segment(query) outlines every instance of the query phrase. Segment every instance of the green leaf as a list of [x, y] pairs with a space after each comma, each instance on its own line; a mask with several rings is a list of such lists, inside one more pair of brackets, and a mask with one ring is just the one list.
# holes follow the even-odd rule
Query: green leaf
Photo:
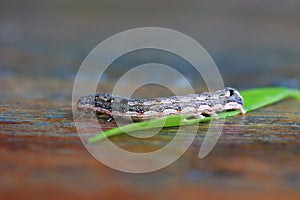
[[[237, 115], [242, 112], [238, 110], [233, 111], [218, 113], [217, 117], [207, 117], [200, 119], [186, 119], [192, 116], [190, 115], [173, 115], [165, 117], [155, 119], [141, 122], [133, 123], [120, 127], [114, 128], [110, 130], [105, 131], [99, 134], [88, 139], [88, 143], [94, 143], [100, 141], [105, 138], [113, 136], [131, 132], [141, 130], [165, 127], [171, 127], [184, 125], [188, 125], [203, 122], [207, 122], [213, 119], [218, 118], [222, 118]], [[241, 92], [242, 97], [243, 96], [245, 104], [244, 107], [247, 112], [249, 112], [282, 100], [286, 98], [293, 97], [299, 100], [300, 98], [300, 90], [281, 87], [272, 87], [270, 88], [262, 88], [246, 90]]]

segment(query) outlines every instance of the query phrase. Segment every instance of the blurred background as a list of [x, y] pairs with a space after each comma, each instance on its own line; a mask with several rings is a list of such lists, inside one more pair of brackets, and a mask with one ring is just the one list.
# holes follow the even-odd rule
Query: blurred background
[[[131, 28], [151, 26], [170, 28], [186, 34], [202, 44], [215, 61], [223, 76], [225, 85], [241, 88], [246, 88], [262, 86], [276, 86], [281, 85], [293, 87], [299, 87], [300, 57], [300, 2], [295, 0], [280, 1], [268, 0], [264, 1], [250, 0], [232, 0], [220, 1], [216, 0], [198, 1], [194, 0], [182, 1], [176, 0], [156, 1], [149, 1], [131, 0], [127, 1], [107, 0], [96, 1], [64, 0], [43, 1], [33, 0], [0, 0], [0, 71], [1, 81], [8, 81], [18, 79], [24, 90], [20, 89], [20, 85], [8, 84], [0, 86], [3, 92], [17, 91], [16, 95], [20, 94], [33, 86], [25, 79], [59, 79], [58, 81], [72, 82], [81, 63], [88, 53], [100, 42], [113, 35]], [[44, 91], [35, 85], [37, 90], [29, 92], [31, 97], [39, 97]], [[70, 95], [70, 84], [57, 92]], [[48, 82], [43, 85], [53, 85], [54, 91], [56, 87], [55, 83]]]
[[[176, 0], [153, 1], [139, 0], [48, 0], [0, 0], [0, 161], [0, 193], [8, 196], [34, 198], [47, 196], [73, 198], [99, 197], [99, 193], [108, 198], [153, 199], [198, 198], [201, 194], [203, 198], [232, 199], [282, 199], [286, 197], [299, 199], [300, 178], [299, 165], [299, 104], [292, 100], [241, 117], [232, 118], [225, 124], [224, 133], [210, 157], [200, 161], [197, 157], [200, 143], [204, 136], [207, 125], [200, 126], [197, 140], [188, 153], [171, 166], [162, 170], [151, 174], [139, 175], [124, 174], [108, 168], [93, 159], [80, 142], [72, 119], [71, 100], [73, 81], [81, 63], [87, 55], [98, 43], [119, 32], [138, 27], [164, 27], [179, 31], [191, 37], [203, 45], [218, 66], [226, 85], [242, 89], [270, 86], [300, 87], [300, 1], [296, 0], [188, 0], [184, 1]], [[119, 137], [114, 140], [129, 148], [145, 148], [143, 144]], [[151, 144], [155, 145], [172, 136], [172, 129], [167, 129], [166, 133]]]

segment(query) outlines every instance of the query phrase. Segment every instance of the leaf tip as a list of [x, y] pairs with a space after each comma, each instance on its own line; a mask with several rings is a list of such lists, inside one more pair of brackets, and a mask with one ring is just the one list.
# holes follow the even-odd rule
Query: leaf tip
[[293, 91], [293, 95], [295, 99], [300, 100], [300, 90], [298, 89], [294, 89]]
[[105, 136], [103, 136], [103, 132], [102, 134], [91, 137], [87, 139], [87, 143], [90, 144], [92, 144], [100, 141], [104, 139], [105, 138], [107, 137]]

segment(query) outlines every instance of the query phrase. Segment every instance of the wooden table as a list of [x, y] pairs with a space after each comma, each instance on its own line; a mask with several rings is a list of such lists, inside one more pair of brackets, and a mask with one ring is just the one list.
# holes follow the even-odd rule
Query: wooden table
[[[300, 142], [299, 138], [300, 112], [299, 102], [289, 99], [268, 107], [249, 113], [244, 116], [235, 116], [226, 120], [221, 137], [212, 152], [203, 159], [199, 159], [197, 155], [207, 129], [208, 124], [193, 125], [184, 127], [189, 138], [189, 129], [199, 126], [197, 137], [187, 152], [179, 159], [168, 167], [151, 173], [141, 174], [129, 174], [110, 169], [91, 156], [80, 141], [73, 122], [71, 107], [71, 99], [66, 96], [57, 95], [57, 85], [72, 85], [68, 82], [49, 80], [52, 84], [43, 86], [43, 80], [34, 80], [20, 79], [17, 85], [15, 80], [3, 79], [1, 84], [9, 84], [10, 88], [4, 91], [5, 97], [1, 98], [0, 107], [0, 171], [1, 175], [0, 188], [0, 196], [5, 199], [28, 198], [26, 199], [41, 198], [51, 199], [58, 198], [76, 199], [87, 198], [113, 199], [117, 198], [128, 199], [180, 199], [184, 198], [197, 199], [201, 198], [242, 199], [299, 199], [300, 173], [299, 169], [300, 159]], [[125, 136], [113, 137], [112, 141], [129, 150], [144, 151], [164, 144], [175, 135], [173, 128], [165, 128], [162, 133], [148, 141], [139, 142]], [[24, 98], [14, 98], [11, 92], [23, 87], [24, 90], [38, 91], [42, 89], [48, 94], [43, 98], [39, 97], [33, 98], [21, 92]]]

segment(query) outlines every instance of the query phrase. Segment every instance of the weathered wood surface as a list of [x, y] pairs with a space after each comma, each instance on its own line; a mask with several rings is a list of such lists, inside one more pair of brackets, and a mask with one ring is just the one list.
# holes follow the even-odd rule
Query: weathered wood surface
[[[1, 160], [0, 169], [1, 176], [0, 187], [1, 197], [10, 198], [73, 198], [78, 199], [84, 197], [138, 199], [142, 198], [149, 199], [155, 198], [162, 199], [168, 198], [173, 199], [187, 197], [250, 199], [256, 197], [260, 199], [299, 199], [300, 173], [299, 169], [300, 159], [300, 117], [300, 111], [299, 102], [289, 99], [271, 106], [249, 113], [244, 116], [237, 116], [227, 119], [221, 136], [217, 144], [209, 156], [201, 160], [197, 157], [199, 149], [208, 125], [200, 124], [197, 136], [191, 147], [183, 156], [170, 166], [154, 173], [135, 175], [118, 172], [105, 166], [92, 157], [83, 146], [80, 141], [73, 123], [70, 98], [54, 96], [50, 98], [2, 98], [0, 106], [0, 156]], [[135, 151], [145, 151], [165, 145], [174, 135], [172, 129], [164, 129], [163, 133], [147, 142], [138, 142], [125, 136], [116, 137], [111, 140], [128, 150]], [[27, 80], [37, 85], [39, 81]], [[190, 127], [185, 127], [189, 138], [188, 131]]]

